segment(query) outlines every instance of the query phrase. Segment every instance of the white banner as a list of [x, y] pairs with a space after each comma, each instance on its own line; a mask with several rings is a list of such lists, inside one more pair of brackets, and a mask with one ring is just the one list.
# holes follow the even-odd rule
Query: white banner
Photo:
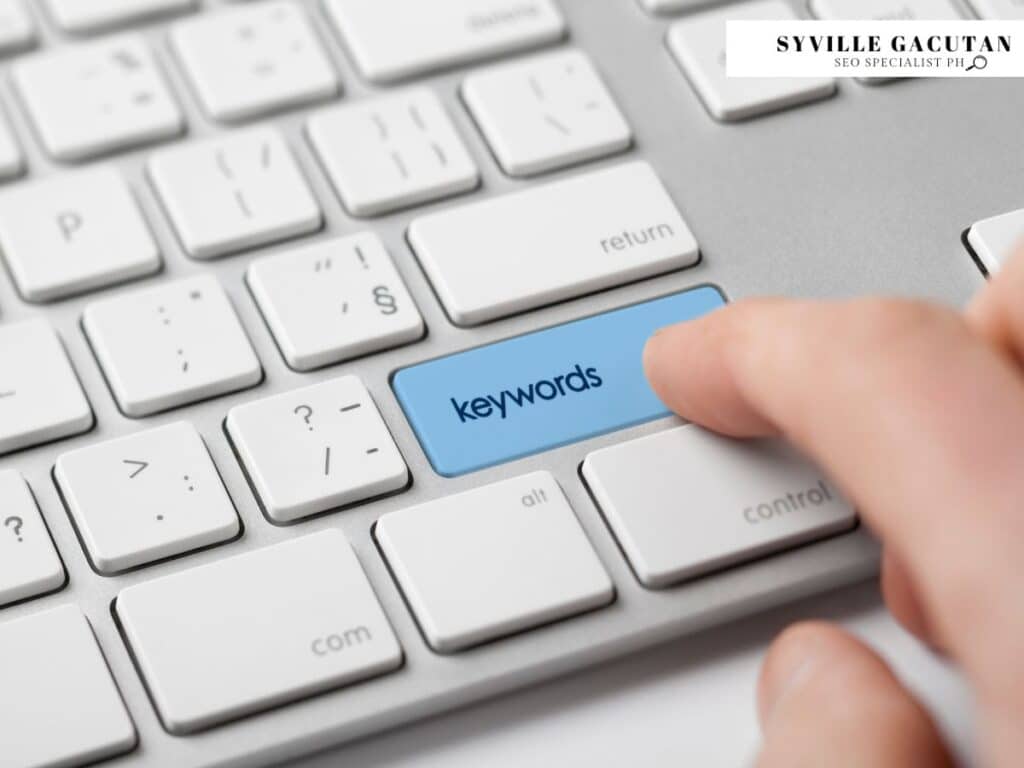
[[727, 22], [727, 77], [1024, 77], [1024, 21], [893, 21], [736, 20]]

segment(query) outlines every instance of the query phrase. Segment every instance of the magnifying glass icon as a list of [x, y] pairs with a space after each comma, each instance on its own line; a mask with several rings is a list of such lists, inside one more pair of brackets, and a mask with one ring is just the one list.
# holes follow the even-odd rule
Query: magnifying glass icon
[[966, 71], [979, 70], [984, 70], [988, 65], [988, 61], [986, 57], [982, 55], [976, 55], [973, 60], [972, 64], [966, 68]]

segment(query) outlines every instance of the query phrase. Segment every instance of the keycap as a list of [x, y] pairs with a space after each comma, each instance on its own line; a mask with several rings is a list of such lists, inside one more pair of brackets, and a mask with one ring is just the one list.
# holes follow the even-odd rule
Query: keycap
[[350, 213], [357, 216], [372, 216], [471, 190], [479, 185], [479, 172], [467, 149], [437, 97], [431, 90], [423, 88], [382, 97], [321, 112], [313, 116], [308, 123], [308, 135], [341, 200]]
[[287, 145], [277, 131], [271, 128], [257, 128], [160, 151], [149, 162], [149, 175], [188, 255], [197, 259], [210, 259], [317, 231], [322, 225], [321, 210]]
[[65, 570], [28, 485], [19, 473], [13, 470], [0, 471], [0, 607], [60, 589], [66, 582]]
[[115, 603], [118, 618], [165, 727], [173, 734], [189, 734], [228, 720], [392, 671], [402, 664], [403, 652], [350, 545], [341, 531], [331, 529], [123, 589]]
[[238, 517], [202, 438], [190, 423], [178, 422], [88, 446], [59, 456], [53, 473], [94, 569], [108, 575], [229, 540], [241, 533]]
[[996, 19], [1017, 20], [1024, 19], [1024, 0], [968, 0], [980, 18], [985, 19]]
[[232, 408], [227, 417], [226, 429], [267, 517], [275, 523], [284, 523], [400, 490], [409, 484], [409, 471], [369, 392], [356, 376], [346, 376]]
[[5, 54], [16, 52], [32, 47], [37, 41], [37, 32], [35, 23], [28, 12], [23, 0], [0, 0], [0, 53]]
[[108, 166], [72, 172], [17, 186], [0, 195], [0, 248], [21, 295], [28, 301], [48, 301], [107, 286], [156, 272], [161, 266], [159, 249], [131, 191], [118, 171]]
[[300, 7], [288, 2], [266, 2], [203, 15], [175, 24], [171, 31], [170, 39], [174, 52], [182, 63], [205, 110], [215, 119], [225, 121], [239, 120], [333, 96], [338, 91], [338, 78], [307, 17]]
[[647, 10], [653, 13], [667, 13], [689, 9], [701, 6], [713, 4], [717, 0], [639, 0], [640, 4]]
[[675, 22], [669, 29], [668, 46], [712, 116], [720, 121], [736, 121], [826, 98], [834, 94], [836, 87], [835, 80], [827, 78], [726, 78], [726, 21], [740, 19], [763, 20], [787, 20], [796, 18], [790, 6], [782, 0], [758, 0], [697, 13]]
[[963, 17], [951, 0], [810, 0], [810, 10], [817, 17], [823, 19], [857, 20], [861, 19], [904, 20], [924, 19], [929, 20], [957, 20]]
[[374, 82], [384, 83], [556, 41], [566, 35], [565, 21], [552, 0], [523, 0], [514, 3], [507, 0], [447, 0], [443, 3], [428, 3], [421, 0], [325, 0], [326, 9], [363, 76]]
[[993, 274], [1012, 257], [1017, 253], [1024, 253], [1024, 209], [1015, 211], [983, 220], [974, 224], [968, 232], [967, 237], [969, 244], [988, 273]]
[[698, 317], [725, 304], [721, 295], [715, 288], [702, 287], [429, 361], [398, 371], [393, 378], [393, 388], [434, 469], [443, 476], [455, 476], [666, 416], [668, 411], [647, 384], [642, 365], [642, 350], [649, 336], [658, 328]]
[[42, 52], [17, 61], [11, 66], [11, 76], [44, 146], [50, 155], [62, 161], [82, 160], [179, 135], [184, 130], [184, 119], [146, 43], [138, 35], [121, 35], [86, 44], [67, 47], [51, 52]]
[[653, 169], [646, 162], [635, 162], [420, 217], [409, 226], [408, 239], [452, 321], [459, 325], [470, 326], [698, 263], [699, 251], [693, 235]]
[[462, 95], [504, 171], [513, 176], [528, 176], [611, 154], [628, 148], [632, 141], [631, 129], [588, 56], [572, 49], [495, 66], [470, 75], [464, 82]]
[[833, 483], [791, 447], [779, 440], [736, 441], [718, 436], [691, 424], [590, 453], [582, 464], [583, 477], [643, 586], [659, 589], [701, 575], [852, 529], [856, 524], [856, 514]]
[[[8, 122], [5, 118], [0, 117], [0, 180], [5, 180], [15, 178], [23, 174], [25, 169], [24, 155], [18, 142], [14, 135]], [[2, 16], [0, 16], [0, 30], [2, 30]]]
[[164, 15], [192, 10], [198, 6], [198, 0], [46, 0], [49, 12], [60, 27], [67, 32], [78, 33], [89, 33], [101, 31], [124, 24], [137, 22]]
[[613, 600], [615, 588], [584, 533], [558, 483], [550, 473], [543, 470], [382, 516], [375, 528], [377, 540], [430, 646], [440, 653], [456, 652], [485, 642], [605, 606]]
[[127, 712], [87, 619], [76, 606], [65, 605], [47, 611], [0, 623], [0, 721], [3, 725], [3, 764], [20, 768], [47, 768], [51, 766], [85, 765], [131, 751], [137, 744], [135, 728]]
[[230, 302], [219, 283], [212, 276], [200, 275], [130, 292], [90, 304], [83, 314], [83, 326], [121, 411], [130, 416], [145, 416], [256, 385], [262, 378], [261, 366]]
[[87, 431], [93, 426], [93, 414], [59, 338], [50, 325], [41, 319], [0, 324], [0, 455]]
[[418, 340], [424, 335], [425, 327], [420, 313], [379, 237], [370, 231], [319, 243], [260, 259], [251, 264], [247, 273], [249, 287], [288, 365], [296, 370], [307, 371]]

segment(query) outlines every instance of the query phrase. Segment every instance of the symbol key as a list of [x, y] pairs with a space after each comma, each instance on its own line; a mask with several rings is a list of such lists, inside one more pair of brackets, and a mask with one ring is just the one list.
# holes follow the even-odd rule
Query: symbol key
[[248, 271], [248, 284], [288, 364], [297, 370], [306, 371], [417, 340], [424, 334], [423, 320], [406, 287], [378, 236], [369, 232], [302, 248], [256, 261]]
[[0, 326], [0, 455], [27, 447], [87, 431], [93, 423], [92, 412], [57, 334], [45, 321], [34, 320]]
[[261, 380], [262, 372], [259, 362], [227, 296], [214, 277], [197, 276], [100, 301], [86, 307], [83, 326], [121, 409], [129, 416], [144, 416], [255, 385]]
[[165, 150], [154, 155], [149, 164], [150, 177], [188, 255], [196, 259], [212, 259], [234, 252], [305, 234], [319, 229], [323, 222], [320, 207], [282, 137], [272, 129], [260, 128]]
[[498, 65], [470, 75], [463, 85], [463, 96], [505, 172], [513, 176], [528, 176], [600, 157], [628, 148], [632, 140], [631, 129], [589, 58], [580, 51], [569, 50]]
[[185, 422], [179, 422], [71, 452], [58, 457], [54, 475], [94, 568], [107, 575], [231, 539], [239, 533], [241, 523], [203, 441], [194, 427]]
[[345, 207], [355, 216], [373, 216], [475, 189], [480, 181], [477, 167], [436, 95], [427, 88], [414, 90], [328, 110], [315, 115], [308, 123], [308, 135]]
[[11, 75], [43, 144], [51, 156], [62, 161], [76, 161], [179, 135], [184, 127], [184, 118], [143, 38], [135, 35], [121, 35], [97, 42], [29, 56], [13, 65]]
[[28, 485], [17, 471], [0, 471], [0, 606], [57, 590], [65, 583], [65, 572]]
[[284, 523], [400, 490], [408, 484], [409, 471], [366, 388], [357, 377], [347, 376], [237, 407], [229, 412], [226, 424], [229, 436], [259, 497], [265, 513], [272, 522]]
[[171, 34], [171, 44], [183, 64], [204, 107], [215, 119], [227, 121], [238, 120], [334, 95], [338, 88], [337, 76], [308, 19], [300, 8], [285, 2], [265, 2], [209, 14], [175, 24]]

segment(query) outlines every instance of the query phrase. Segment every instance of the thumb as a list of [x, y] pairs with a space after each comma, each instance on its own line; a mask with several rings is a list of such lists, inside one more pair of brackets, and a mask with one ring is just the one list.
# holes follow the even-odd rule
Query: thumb
[[757, 766], [761, 768], [807, 768], [819, 766], [889, 768], [916, 766], [947, 768], [954, 764], [930, 716], [898, 681], [883, 660], [862, 643], [840, 629], [827, 624], [807, 623], [787, 629], [772, 645], [763, 667], [759, 687], [759, 707], [765, 742]]

